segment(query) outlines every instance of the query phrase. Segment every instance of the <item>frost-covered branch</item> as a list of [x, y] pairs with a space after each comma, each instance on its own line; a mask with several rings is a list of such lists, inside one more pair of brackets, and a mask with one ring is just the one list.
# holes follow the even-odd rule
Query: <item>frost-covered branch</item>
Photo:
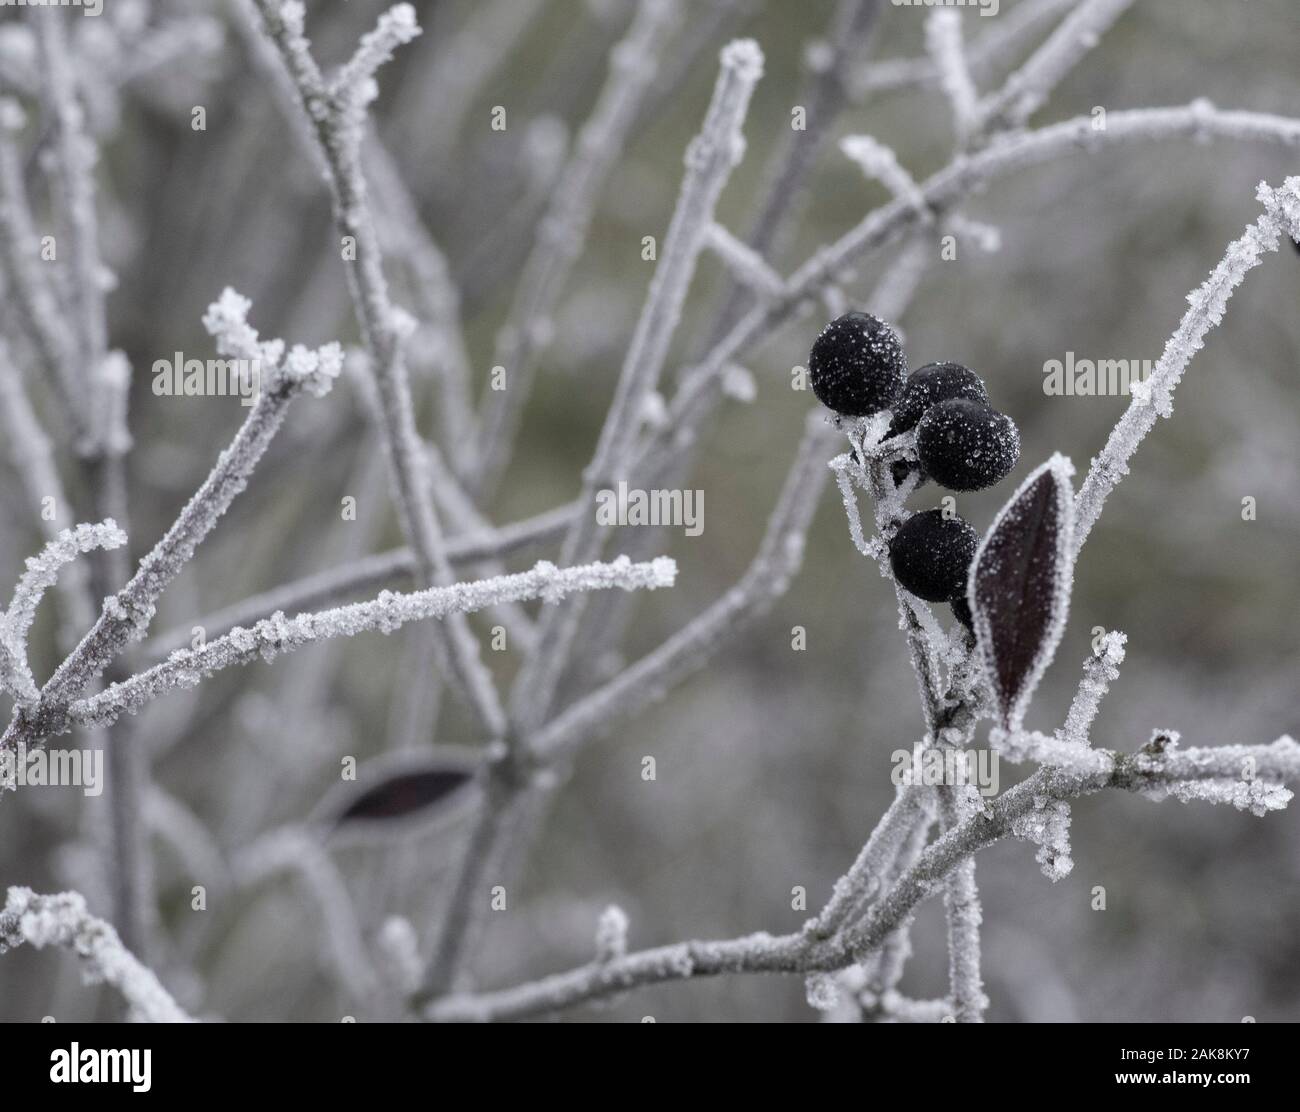
[[175, 1002], [153, 973], [124, 947], [112, 925], [90, 914], [83, 896], [73, 891], [52, 895], [38, 895], [28, 888], [10, 887], [0, 917], [0, 953], [27, 942], [39, 949], [50, 945], [73, 950], [83, 963], [87, 983], [107, 983], [119, 991], [128, 1005], [133, 1017], [146, 1022], [192, 1022], [191, 1018]]
[[[180, 627], [165, 632], [143, 645], [144, 654], [157, 659], [190, 644], [197, 626], [209, 637], [219, 635], [238, 625], [247, 626], [269, 617], [277, 610], [289, 612], [330, 603], [349, 593], [373, 587], [415, 573], [415, 558], [410, 548], [403, 547], [363, 557], [352, 562], [295, 580], [195, 619]], [[449, 537], [446, 552], [452, 566], [463, 566], [500, 559], [510, 554], [559, 538], [569, 526], [576, 508], [572, 503], [494, 529]]]
[[[995, 68], [1017, 53], [1052, 20], [1075, 4], [1078, 0], [1022, 0], [1012, 9], [989, 21], [989, 29], [973, 38], [966, 53], [969, 67], [976, 78], [990, 76]], [[860, 101], [874, 93], [939, 84], [941, 74], [932, 57], [918, 57], [868, 61], [850, 78], [849, 87], [854, 99]]]
[[899, 785], [893, 802], [873, 829], [857, 859], [836, 883], [830, 899], [819, 914], [805, 926], [805, 932], [818, 939], [827, 939], [839, 932], [854, 912], [885, 890], [895, 864], [915, 830], [924, 822], [927, 829], [932, 818], [933, 794], [918, 785]]
[[[94, 166], [97, 159], [97, 149], [84, 133], [83, 111], [77, 97], [65, 35], [65, 24], [61, 13], [41, 13], [32, 20], [41, 49], [42, 70], [55, 127], [55, 166], [69, 231], [73, 279], [74, 324], [84, 373], [94, 382], [105, 354], [104, 347], [107, 332], [104, 303], [104, 279], [98, 248], [98, 226], [94, 197]], [[106, 440], [102, 430], [94, 432], [96, 443]]]
[[8, 609], [0, 617], [0, 688], [7, 690], [22, 704], [33, 704], [41, 696], [27, 661], [27, 639], [37, 609], [46, 590], [57, 582], [60, 569], [81, 555], [97, 549], [108, 549], [123, 546], [127, 538], [111, 518], [99, 524], [84, 524], [65, 530], [47, 544], [40, 554], [27, 560], [26, 569], [19, 581]]
[[992, 128], [1012, 128], [1020, 126], [1044, 104], [1054, 88], [1085, 54], [1096, 46], [1104, 34], [1131, 5], [1134, 0], [1081, 0], [1030, 58], [1006, 80], [1002, 88], [978, 105], [975, 124], [978, 130], [986, 131]]
[[678, 0], [640, 0], [627, 34], [611, 50], [608, 76], [589, 117], [578, 133], [572, 155], [555, 183], [548, 208], [538, 224], [535, 242], [524, 264], [507, 319], [497, 337], [492, 364], [506, 369], [505, 389], [487, 389], [483, 397], [473, 489], [481, 500], [492, 492], [508, 463], [521, 416], [528, 399], [537, 364], [553, 330], [552, 318], [573, 265], [581, 254], [601, 190], [619, 158], [656, 75], [658, 62], [683, 17]]
[[971, 135], [976, 120], [977, 94], [968, 66], [963, 43], [960, 13], [950, 9], [935, 8], [926, 22], [926, 46], [939, 75], [939, 81], [951, 108], [958, 147], [964, 146]]
[[[295, 0], [256, 0], [266, 31], [281, 55], [317, 141], [333, 199], [336, 226], [343, 243], [351, 248], [346, 274], [378, 389], [385, 443], [404, 531], [416, 556], [422, 586], [447, 585], [453, 581], [439, 522], [433, 506], [417, 428], [402, 346], [410, 317], [397, 311], [389, 296], [381, 251], [367, 197], [360, 159], [366, 108], [378, 93], [372, 74], [398, 44], [411, 41], [420, 31], [410, 4], [397, 4], [381, 17], [378, 28], [368, 36], [353, 63], [335, 82], [327, 82], [316, 64], [305, 36], [303, 6]], [[461, 616], [456, 615], [434, 634], [445, 669], [455, 680], [480, 725], [489, 736], [499, 737], [505, 729], [505, 716], [488, 669], [480, 657], [477, 642]]]
[[1159, 418], [1172, 416], [1172, 395], [1192, 357], [1203, 347], [1205, 335], [1220, 322], [1230, 297], [1248, 272], [1261, 263], [1266, 252], [1276, 251], [1284, 238], [1300, 239], [1300, 176], [1292, 176], [1275, 190], [1262, 182], [1256, 196], [1266, 209], [1240, 238], [1230, 243], [1224, 256], [1204, 284], [1187, 296], [1190, 305], [1146, 382], [1134, 384], [1130, 404], [1113, 429], [1101, 453], [1094, 460], [1075, 500], [1075, 548], [1080, 549], [1100, 514], [1104, 501], [1128, 470], [1128, 461]]
[[935, 214], [948, 211], [985, 183], [1056, 159], [1073, 151], [1095, 152], [1115, 143], [1153, 142], [1180, 137], [1270, 142], [1300, 148], [1300, 119], [1252, 112], [1222, 111], [1200, 101], [1187, 107], [1146, 109], [1109, 113], [1105, 131], [1096, 130], [1091, 116], [1082, 116], [1033, 131], [1004, 135], [979, 152], [966, 156], [932, 175], [919, 186], [924, 205], [897, 199], [875, 210], [835, 242], [818, 250], [788, 278], [785, 294], [773, 302], [753, 307], [684, 378], [669, 405], [669, 420], [660, 438], [671, 441], [683, 424], [690, 428], [695, 414], [720, 396], [726, 368], [835, 281], [839, 275], [874, 251], [894, 241]]
[[1213, 781], [1260, 785], [1260, 789], [1245, 789], [1238, 807], [1252, 808], [1248, 793], [1263, 794], [1281, 784], [1300, 782], [1300, 745], [1288, 736], [1270, 744], [1123, 754], [1107, 750], [1111, 768], [1083, 776], [1044, 769], [997, 797], [930, 845], [879, 901], [873, 902], [861, 922], [821, 942], [800, 933], [777, 936], [761, 933], [723, 941], [693, 941], [636, 952], [498, 992], [453, 995], [431, 1002], [422, 1014], [433, 1021], [497, 1021], [541, 1015], [652, 984], [733, 973], [809, 973], [837, 971], [872, 954], [911, 914], [918, 903], [942, 887], [946, 877], [979, 850], [1012, 834], [1015, 823], [1052, 800], [1066, 800], [1110, 788], [1157, 796], [1169, 792], [1171, 786]]
[[[950, 996], [955, 1022], [981, 1022], [989, 1001], [983, 992], [980, 931], [982, 912], [976, 880], [974, 857], [962, 861], [946, 878], [944, 896], [949, 957]], [[945, 830], [952, 829], [979, 809], [979, 805], [964, 797], [961, 788], [942, 786], [939, 790], [941, 819]]]
[[1123, 663], [1125, 656], [1126, 635], [1116, 630], [1103, 635], [1100, 644], [1084, 665], [1084, 676], [1069, 709], [1061, 732], [1064, 740], [1080, 744], [1088, 744], [1091, 729], [1102, 700], [1109, 690], [1109, 685], [1119, 677], [1119, 665]]
[[[13, 466], [19, 475], [32, 521], [37, 521], [48, 542], [54, 540], [61, 531], [71, 527], [70, 506], [55, 462], [51, 443], [32, 406], [17, 368], [11, 362], [7, 345], [0, 339], [0, 424]], [[72, 565], [56, 585], [63, 609], [60, 640], [68, 652], [74, 648], [82, 633], [94, 620], [86, 570], [79, 565]], [[52, 499], [53, 515], [44, 511]]]
[[532, 744], [534, 752], [550, 761], [567, 757], [596, 732], [608, 730], [620, 719], [639, 713], [709, 661], [724, 644], [748, 622], [763, 614], [783, 592], [802, 562], [804, 540], [825, 482], [824, 455], [836, 434], [818, 413], [810, 414], [804, 436], [768, 523], [758, 552], [740, 580], [705, 611], [655, 649], [555, 717], [535, 734]]
[[667, 588], [675, 581], [676, 567], [671, 559], [663, 557], [648, 563], [632, 563], [626, 559], [562, 569], [543, 561], [527, 572], [406, 593], [383, 592], [374, 600], [288, 618], [280, 611], [250, 628], [238, 627], [198, 648], [176, 650], [162, 663], [72, 705], [68, 719], [78, 725], [104, 725], [173, 689], [194, 687], [201, 679], [225, 668], [274, 657], [329, 638], [354, 636], [369, 631], [390, 633], [411, 622], [469, 613], [504, 603], [536, 599], [553, 604], [576, 592], [616, 588], [625, 590]]
[[83, 388], [84, 371], [77, 367], [74, 350], [63, 324], [61, 307], [47, 271], [38, 262], [37, 250], [39, 242], [23, 182], [22, 165], [14, 136], [26, 125], [26, 115], [16, 102], [0, 97], [0, 269], [7, 285], [7, 294], [18, 307], [23, 328], [43, 366], [57, 388], [79, 448], [92, 444], [92, 425]]
[[260, 393], [238, 433], [162, 539], [147, 554], [128, 583], [105, 601], [102, 614], [71, 655], [64, 659], [32, 705], [20, 707], [0, 742], [0, 748], [11, 748], [21, 739], [31, 748], [50, 735], [66, 729], [68, 704], [92, 682], [129, 642], [143, 635], [154, 615], [156, 601], [189, 560], [239, 494], [282, 423], [293, 398], [304, 389], [320, 396], [328, 391], [341, 366], [341, 353], [335, 344], [311, 351], [296, 345], [286, 356], [282, 341], [259, 341], [257, 332], [245, 320], [250, 303], [229, 289], [210, 307], [204, 321], [221, 354], [259, 361], [262, 373]]
[[473, 428], [474, 416], [469, 389], [471, 368], [460, 318], [460, 293], [452, 277], [450, 263], [421, 218], [416, 201], [404, 183], [390, 153], [372, 135], [364, 150], [366, 173], [376, 192], [375, 211], [382, 248], [406, 265], [415, 309], [427, 331], [417, 331], [410, 353], [414, 363], [418, 355], [433, 368], [438, 390], [438, 413], [441, 443], [459, 471], [467, 470], [468, 434]]
[[[763, 71], [763, 54], [753, 40], [737, 40], [723, 49], [721, 69], [702, 129], [686, 153], [686, 172], [645, 304], [628, 347], [626, 358], [593, 458], [585, 471], [580, 502], [586, 509], [578, 514], [562, 548], [562, 563], [590, 560], [602, 550], [604, 535], [593, 511], [597, 492], [626, 478], [646, 396], [656, 389], [721, 191], [745, 151], [741, 129], [754, 88]], [[511, 715], [527, 729], [545, 720], [571, 649], [581, 611], [576, 605], [548, 611], [541, 624], [538, 643], [517, 680], [511, 694]]]
[[[576, 702], [532, 734], [528, 741], [529, 758], [552, 767], [570, 758], [592, 736], [661, 699], [675, 685], [704, 665], [749, 619], [764, 612], [784, 590], [802, 560], [804, 538], [816, 508], [825, 478], [824, 455], [835, 434], [818, 414], [810, 414], [805, 435], [769, 521], [758, 552], [740, 581], [681, 631], [602, 686]], [[523, 841], [529, 832], [505, 821], [529, 787], [528, 778], [510, 779], [519, 774], [503, 761], [501, 801], [495, 809], [482, 808], [458, 883], [458, 896], [451, 904], [465, 918], [443, 937], [463, 940], [471, 930], [474, 904], [470, 903], [486, 872], [511, 838]], [[444, 993], [451, 984], [451, 970], [462, 958], [451, 946], [435, 961], [417, 999], [426, 1001]]]
[[707, 231], [706, 245], [724, 264], [734, 280], [760, 298], [770, 298], [780, 294], [783, 284], [782, 278], [758, 252], [735, 236], [721, 224], [713, 223]]
[[855, 134], [844, 137], [839, 143], [842, 153], [860, 167], [867, 177], [885, 186], [895, 199], [910, 203], [919, 210], [924, 207], [925, 201], [913, 177], [900, 163], [895, 152], [872, 136], [864, 134]]

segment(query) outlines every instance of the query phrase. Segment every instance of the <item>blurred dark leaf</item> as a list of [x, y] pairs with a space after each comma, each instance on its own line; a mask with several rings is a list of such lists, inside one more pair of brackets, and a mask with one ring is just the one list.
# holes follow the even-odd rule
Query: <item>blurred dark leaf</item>
[[439, 762], [423, 768], [408, 768], [387, 775], [378, 781], [363, 788], [338, 812], [331, 825], [335, 829], [377, 824], [432, 816], [442, 804], [454, 796], [473, 779], [473, 771], [463, 767], [451, 767]]

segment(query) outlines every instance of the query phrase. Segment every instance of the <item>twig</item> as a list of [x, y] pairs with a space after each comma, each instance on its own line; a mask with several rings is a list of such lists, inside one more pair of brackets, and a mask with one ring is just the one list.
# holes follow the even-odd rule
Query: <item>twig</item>
[[282, 343], [258, 343], [257, 333], [246, 324], [247, 301], [228, 289], [220, 301], [211, 306], [204, 322], [218, 339], [219, 352], [263, 360], [262, 389], [237, 435], [164, 536], [144, 558], [128, 583], [105, 601], [102, 614], [71, 655], [65, 658], [42, 689], [35, 705], [20, 707], [0, 740], [0, 749], [11, 749], [21, 740], [31, 749], [50, 735], [68, 727], [68, 704], [105, 669], [130, 641], [141, 637], [155, 613], [155, 603], [246, 485], [255, 467], [284, 420], [290, 402], [304, 389], [324, 393], [341, 366], [341, 355], [334, 346], [312, 353], [296, 347], [281, 367]]
[[[667, 442], [694, 425], [694, 416], [720, 395], [725, 369], [838, 278], [844, 270], [928, 219], [930, 214], [944, 212], [987, 181], [1053, 160], [1072, 150], [1095, 151], [1116, 142], [1154, 141], [1177, 137], [1214, 137], [1275, 142], [1291, 147], [1300, 146], [1300, 119], [1249, 112], [1220, 111], [1203, 102], [1180, 108], [1143, 109], [1109, 114], [1105, 131], [1095, 131], [1091, 117], [1079, 117], [1034, 131], [1005, 135], [983, 150], [950, 164], [919, 185], [924, 207], [899, 199], [877, 209], [832, 244], [815, 252], [787, 281], [785, 294], [773, 302], [753, 308], [683, 380], [668, 406], [670, 419], [659, 439]], [[642, 451], [642, 457], [655, 449], [653, 445]]]
[[487, 388], [482, 400], [477, 462], [472, 487], [481, 502], [491, 495], [509, 461], [520, 418], [529, 396], [537, 362], [547, 345], [552, 316], [574, 262], [580, 256], [601, 189], [618, 160], [656, 74], [658, 60], [683, 15], [677, 0], [640, 0], [628, 33], [611, 50], [608, 76], [591, 113], [577, 137], [571, 157], [556, 182], [548, 208], [538, 225], [536, 239], [524, 265], [505, 324], [498, 335], [492, 363], [506, 369], [505, 389]]
[[[347, 268], [349, 287], [377, 383], [387, 452], [404, 529], [416, 557], [420, 583], [430, 586], [449, 584], [453, 579], [429, 491], [402, 349], [402, 322], [389, 298], [382, 257], [367, 200], [360, 153], [367, 101], [376, 94], [372, 74], [397, 46], [420, 34], [411, 5], [399, 3], [384, 15], [335, 83], [327, 83], [312, 56], [304, 31], [302, 6], [277, 0], [257, 0], [266, 31], [276, 46], [299, 94], [302, 109], [314, 130], [332, 194], [337, 232], [355, 247], [355, 259]], [[455, 615], [436, 632], [446, 671], [452, 676], [483, 730], [492, 738], [503, 734], [506, 720], [489, 671], [479, 656], [478, 645], [463, 618]]]
[[[756, 43], [740, 39], [722, 50], [720, 75], [700, 134], [693, 140], [686, 156], [687, 170], [645, 305], [630, 343], [620, 379], [594, 455], [585, 472], [579, 512], [561, 550], [564, 564], [589, 559], [600, 551], [603, 538], [593, 510], [597, 491], [625, 477], [644, 399], [657, 384], [720, 193], [744, 149], [740, 130], [755, 85], [762, 73], [763, 57]], [[578, 625], [580, 606], [568, 606], [549, 611], [541, 623], [538, 644], [518, 678], [511, 694], [511, 714], [526, 730], [546, 719]]]
[[[1015, 54], [1049, 21], [1075, 4], [1077, 0], [1023, 0], [1011, 10], [990, 21], [989, 29], [973, 39], [967, 52], [969, 67], [976, 77], [986, 77], [1007, 57]], [[940, 73], [932, 57], [870, 60], [849, 77], [850, 97], [860, 102], [872, 94], [920, 86], [938, 85]]]
[[112, 925], [91, 915], [82, 896], [74, 891], [53, 895], [38, 895], [28, 888], [10, 887], [4, 909], [0, 913], [0, 951], [26, 943], [41, 948], [52, 945], [73, 950], [84, 963], [86, 979], [92, 983], [102, 981], [111, 985], [123, 995], [134, 1017], [147, 1022], [193, 1022], [162, 986], [157, 977], [124, 947]]
[[978, 105], [974, 122], [976, 131], [1019, 127], [1042, 105], [1059, 82], [1100, 39], [1113, 24], [1132, 4], [1134, 0], [1082, 0], [1025, 63], [1007, 79], [1002, 88]]
[[293, 651], [321, 640], [376, 630], [389, 633], [412, 621], [469, 613], [505, 602], [539, 598], [551, 604], [575, 592], [604, 589], [653, 589], [673, 585], [676, 570], [673, 560], [664, 557], [648, 563], [633, 564], [625, 559], [561, 569], [543, 561], [528, 572], [406, 593], [383, 592], [374, 600], [288, 618], [278, 612], [250, 629], [238, 627], [198, 648], [174, 651], [166, 661], [110, 687], [98, 695], [74, 703], [67, 714], [70, 721], [80, 725], [105, 724], [172, 689], [194, 687], [202, 678], [219, 670]]
[[[415, 572], [415, 557], [409, 548], [404, 547], [361, 558], [354, 562], [295, 580], [210, 613], [182, 626], [162, 633], [142, 646], [145, 657], [156, 659], [191, 644], [194, 626], [203, 628], [206, 637], [222, 634], [237, 625], [249, 625], [271, 616], [277, 610], [288, 612], [333, 602], [343, 595], [378, 585]], [[572, 520], [575, 506], [570, 504], [488, 531], [452, 536], [447, 543], [447, 558], [454, 567], [494, 560], [562, 536]]]
[[1172, 395], [1192, 357], [1202, 348], [1205, 335], [1218, 324], [1229, 299], [1246, 274], [1263, 260], [1264, 252], [1276, 251], [1283, 237], [1300, 238], [1300, 176], [1293, 176], [1275, 190], [1262, 183], [1256, 196], [1266, 209], [1239, 239], [1232, 242], [1206, 282], [1188, 296], [1190, 304], [1147, 381], [1133, 386], [1130, 404], [1111, 432], [1101, 453], [1095, 457], [1075, 500], [1075, 550], [1079, 551], [1095, 523], [1106, 498], [1128, 471], [1128, 461], [1159, 418], [1172, 415]]
[[968, 67], [963, 45], [960, 13], [953, 10], [936, 8], [930, 15], [926, 24], [926, 44], [939, 75], [940, 84], [950, 104], [958, 148], [964, 147], [971, 136], [976, 121], [977, 93]]
[[1248, 762], [1261, 780], [1294, 783], [1300, 779], [1300, 745], [1288, 736], [1268, 745], [1192, 749], [1162, 756], [1134, 757], [1110, 751], [1111, 770], [1081, 777], [1043, 770], [1003, 794], [931, 844], [884, 898], [873, 905], [862, 923], [830, 940], [810, 945], [804, 934], [772, 935], [761, 933], [723, 941], [686, 942], [628, 954], [610, 962], [593, 964], [510, 989], [473, 995], [450, 996], [429, 1004], [423, 1015], [433, 1021], [478, 1021], [518, 1019], [547, 1013], [652, 984], [731, 973], [805, 973], [834, 971], [868, 955], [905, 921], [917, 904], [942, 884], [945, 877], [973, 854], [1008, 835], [1015, 820], [1041, 804], [1042, 799], [1068, 799], [1110, 788], [1146, 793], [1165, 784], [1237, 776]]

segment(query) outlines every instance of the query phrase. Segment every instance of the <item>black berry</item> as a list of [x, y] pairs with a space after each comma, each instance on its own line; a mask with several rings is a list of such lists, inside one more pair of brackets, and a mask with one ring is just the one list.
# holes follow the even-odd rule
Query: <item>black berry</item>
[[940, 402], [955, 398], [963, 398], [988, 406], [989, 397], [983, 381], [973, 372], [959, 363], [941, 362], [926, 365], [912, 372], [906, 379], [900, 396], [893, 406], [893, 416], [888, 435], [904, 432], [914, 428], [928, 408]]
[[890, 564], [897, 582], [905, 589], [924, 600], [934, 602], [948, 601], [965, 595], [968, 573], [979, 540], [975, 530], [960, 517], [948, 516], [938, 509], [915, 514], [903, 524], [890, 542]]
[[925, 471], [941, 485], [951, 490], [972, 491], [992, 486], [1008, 475], [1018, 461], [1020, 446], [1019, 432], [1010, 418], [986, 406], [964, 399], [952, 399], [928, 408], [917, 426], [916, 443], [918, 456]]
[[921, 470], [919, 464], [914, 461], [901, 459], [894, 461], [891, 465], [891, 475], [896, 488], [901, 486], [913, 472]]
[[907, 372], [906, 360], [899, 337], [889, 325], [865, 313], [850, 312], [827, 324], [814, 342], [809, 357], [810, 380], [814, 394], [827, 407], [845, 416], [865, 416], [890, 407], [898, 396]]

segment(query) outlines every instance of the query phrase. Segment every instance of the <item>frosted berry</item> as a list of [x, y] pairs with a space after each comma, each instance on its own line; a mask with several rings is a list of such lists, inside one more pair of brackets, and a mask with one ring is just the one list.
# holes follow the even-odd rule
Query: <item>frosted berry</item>
[[810, 381], [814, 394], [827, 407], [844, 416], [865, 416], [890, 407], [902, 388], [907, 369], [905, 356], [897, 333], [887, 324], [867, 314], [855, 311], [845, 314], [826, 325], [813, 344], [809, 358]]
[[988, 406], [989, 397], [984, 383], [976, 374], [961, 364], [950, 362], [928, 364], [912, 372], [906, 379], [900, 396], [893, 406], [893, 416], [888, 435], [904, 432], [914, 428], [928, 408], [940, 402], [955, 398], [963, 398]]
[[903, 524], [890, 542], [890, 565], [899, 586], [928, 602], [943, 602], [965, 595], [968, 573], [978, 542], [976, 531], [960, 517], [948, 516], [938, 509], [915, 514]]
[[952, 399], [930, 407], [917, 425], [916, 439], [917, 453], [924, 470], [941, 485], [951, 490], [972, 491], [992, 486], [1011, 472], [1019, 458], [1020, 439], [1018, 430], [1010, 418], [986, 406], [964, 399]]

